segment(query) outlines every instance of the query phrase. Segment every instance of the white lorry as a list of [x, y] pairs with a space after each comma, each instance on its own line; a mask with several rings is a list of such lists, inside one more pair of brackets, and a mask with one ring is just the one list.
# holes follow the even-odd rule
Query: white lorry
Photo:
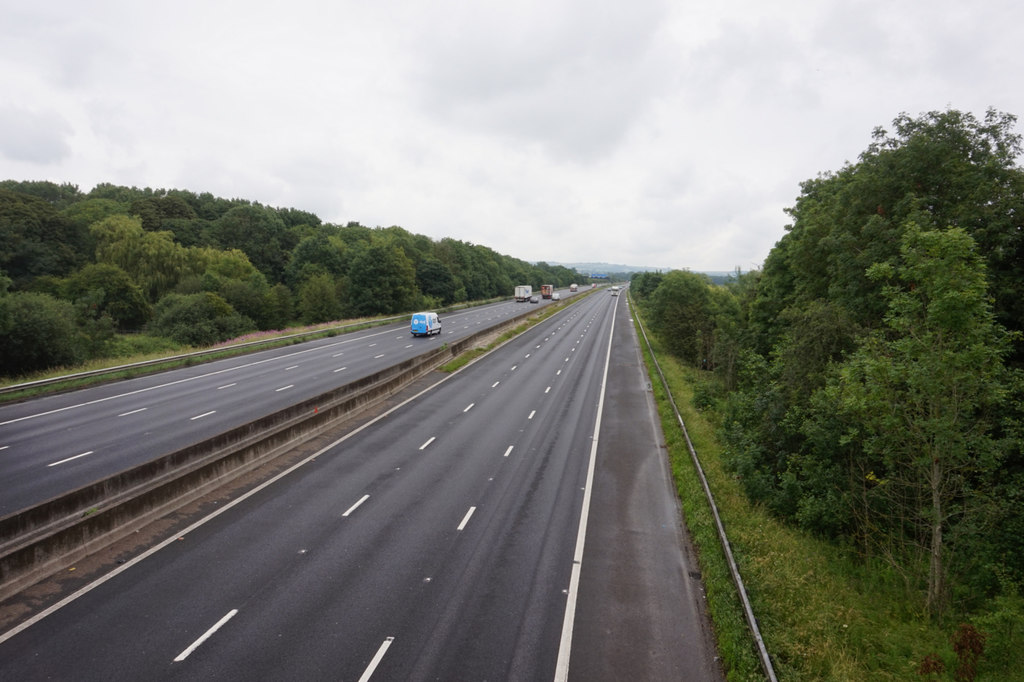
[[532, 285], [517, 285], [515, 288], [515, 302], [529, 302], [532, 296]]

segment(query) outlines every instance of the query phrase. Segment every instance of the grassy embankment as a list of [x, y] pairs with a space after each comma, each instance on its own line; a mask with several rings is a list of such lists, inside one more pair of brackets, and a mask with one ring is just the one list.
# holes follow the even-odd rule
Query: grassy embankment
[[[723, 449], [716, 432], [715, 408], [700, 412], [693, 405], [694, 390], [708, 391], [703, 382], [714, 381], [710, 374], [685, 367], [658, 349], [656, 339], [651, 340], [711, 487], [776, 673], [779, 680], [954, 680], [958, 661], [951, 639], [959, 624], [966, 621], [988, 633], [985, 651], [977, 667], [977, 680], [1024, 680], [1024, 626], [1021, 596], [1002, 598], [989, 613], [949, 617], [938, 623], [923, 616], [919, 595], [908, 595], [901, 580], [885, 565], [860, 562], [849, 551], [785, 525], [748, 501], [736, 480], [722, 466]], [[720, 650], [731, 680], [763, 679], [706, 501], [683, 436], [648, 356], [648, 367], [659, 406], [668, 450], [687, 525], [696, 543]], [[933, 655], [946, 671], [921, 675], [922, 662]]]

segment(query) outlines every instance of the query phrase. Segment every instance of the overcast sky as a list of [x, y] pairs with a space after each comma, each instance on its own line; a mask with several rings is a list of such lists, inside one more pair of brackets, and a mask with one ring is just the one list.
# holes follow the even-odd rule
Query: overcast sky
[[895, 116], [952, 108], [982, 116], [989, 107], [1024, 117], [1024, 4], [1016, 0], [774, 0], [503, 0], [241, 1], [0, 0], [0, 179], [67, 181], [86, 193], [99, 183], [186, 190], [311, 211], [327, 222], [402, 227], [414, 233], [473, 242], [528, 261], [601, 262], [701, 271], [757, 268], [783, 233], [801, 182], [858, 159], [876, 126], [889, 127]]

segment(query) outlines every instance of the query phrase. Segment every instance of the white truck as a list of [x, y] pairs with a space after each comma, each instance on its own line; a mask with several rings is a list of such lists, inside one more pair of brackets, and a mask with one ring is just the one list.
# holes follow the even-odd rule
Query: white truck
[[515, 288], [515, 302], [529, 302], [532, 296], [532, 285], [517, 285]]
[[577, 292], [578, 290], [578, 284], [574, 283], [572, 283], [569, 288], [570, 292]]

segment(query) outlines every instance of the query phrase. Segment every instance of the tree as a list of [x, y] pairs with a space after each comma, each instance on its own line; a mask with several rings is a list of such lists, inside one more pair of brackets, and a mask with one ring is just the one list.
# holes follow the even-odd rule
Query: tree
[[97, 261], [114, 265], [128, 273], [140, 286], [150, 302], [159, 300], [164, 294], [172, 290], [181, 277], [187, 273], [188, 253], [186, 249], [173, 241], [173, 236], [168, 232], [145, 232], [138, 219], [120, 216], [113, 216], [93, 225], [90, 230], [97, 242]]
[[43, 276], [63, 277], [85, 262], [88, 256], [88, 236], [74, 224], [69, 221], [45, 200], [31, 195], [0, 189], [0, 266], [12, 280], [16, 289], [27, 289], [35, 278]]
[[59, 210], [67, 207], [82, 199], [82, 195], [77, 186], [69, 183], [58, 184], [48, 181], [19, 181], [7, 180], [0, 182], [0, 189], [8, 190], [40, 198]]
[[[866, 333], [883, 328], [888, 304], [882, 280], [867, 275], [874, 264], [899, 262], [903, 231], [913, 222], [926, 232], [958, 227], [971, 236], [987, 268], [988, 287], [997, 321], [1012, 331], [1024, 327], [1024, 233], [1019, 226], [1024, 210], [1024, 174], [1017, 165], [1021, 138], [1012, 131], [1016, 118], [989, 110], [982, 119], [953, 110], [895, 118], [891, 133], [879, 128], [857, 163], [804, 182], [795, 206], [788, 211], [793, 222], [768, 256], [756, 284], [756, 293], [746, 306], [745, 348], [761, 356], [758, 361], [740, 352], [741, 364], [764, 369], [759, 373], [739, 371], [749, 382], [740, 382], [730, 417], [731, 459], [744, 469], [744, 483], [756, 480], [760, 494], [777, 512], [799, 523], [800, 511], [826, 498], [880, 495], [877, 485], [865, 492], [864, 476], [882, 466], [877, 457], [857, 451], [856, 442], [839, 443], [845, 427], [836, 411], [835, 396], [821, 396], [833, 364], [842, 363]], [[823, 462], [834, 468], [847, 456], [849, 477], [822, 475]], [[1017, 343], [1006, 364], [1024, 364], [1024, 344]], [[1022, 421], [1020, 402], [1004, 407], [1008, 420]], [[999, 480], [1008, 480], [1021, 465], [1008, 462]], [[862, 525], [849, 531], [858, 537], [867, 537], [869, 529]], [[758, 415], [740, 415], [742, 409], [756, 410]], [[857, 511], [860, 520], [868, 519], [867, 511]]]
[[266, 276], [269, 282], [275, 283], [283, 281], [288, 258], [288, 253], [295, 245], [289, 237], [284, 223], [274, 210], [256, 206], [237, 206], [229, 210], [211, 226], [212, 235], [218, 245], [224, 249], [238, 249], [244, 252], [252, 263]]
[[341, 317], [342, 309], [337, 295], [336, 286], [333, 279], [327, 274], [319, 274], [311, 277], [302, 285], [299, 291], [299, 314], [302, 321], [307, 324], [314, 324], [336, 320]]
[[177, 294], [169, 294], [161, 299], [155, 307], [150, 329], [152, 333], [170, 338], [182, 344], [197, 346], [210, 345], [233, 338], [253, 330], [255, 325], [251, 320], [237, 313], [220, 295], [208, 292], [187, 295]]
[[352, 305], [357, 315], [392, 314], [409, 311], [417, 299], [414, 267], [400, 247], [387, 240], [375, 242], [353, 258], [350, 270]]
[[70, 276], [62, 283], [62, 296], [75, 303], [88, 300], [95, 316], [109, 315], [120, 330], [137, 330], [143, 327], [148, 320], [151, 312], [150, 306], [140, 288], [125, 271], [115, 265], [101, 263], [88, 265]]
[[170, 219], [177, 219], [192, 220], [197, 217], [195, 212], [189, 204], [182, 198], [178, 196], [155, 196], [136, 200], [131, 204], [130, 214], [139, 218], [144, 229], [148, 231], [159, 231], [164, 229], [164, 221]]
[[970, 486], [974, 476], [998, 467], [1000, 449], [993, 435], [992, 409], [1007, 395], [1003, 359], [1008, 350], [1008, 336], [995, 319], [988, 299], [984, 264], [973, 239], [962, 229], [923, 231], [912, 223], [905, 230], [898, 262], [874, 265], [867, 274], [874, 280], [886, 283], [882, 289], [888, 304], [885, 329], [872, 334], [841, 368], [838, 386], [840, 406], [858, 425], [848, 438], [861, 440], [865, 452], [881, 457], [886, 466], [878, 487], [895, 506], [900, 534], [909, 526], [910, 539], [927, 549], [927, 607], [931, 613], [940, 613], [945, 599], [946, 559], [952, 549], [944, 542], [949, 528], [971, 512], [976, 498]]
[[663, 340], [671, 352], [689, 363], [700, 366], [707, 357], [702, 354], [705, 347], [704, 338], [711, 336], [714, 323], [711, 311], [710, 284], [706, 276], [686, 271], [675, 270], [665, 274], [661, 282], [647, 300], [651, 327]]
[[430, 257], [421, 261], [416, 269], [416, 282], [421, 293], [436, 299], [444, 305], [448, 305], [456, 301], [458, 286], [450, 269], [438, 259]]
[[631, 284], [630, 291], [633, 296], [639, 300], [645, 300], [657, 289], [664, 277], [663, 273], [659, 272], [646, 272], [634, 273], [631, 278]]
[[76, 314], [73, 304], [43, 294], [24, 292], [16, 292], [0, 296], [0, 347], [4, 348], [0, 356], [0, 374], [7, 376], [21, 376], [33, 372], [56, 367], [74, 365], [82, 359], [78, 344], [79, 340], [75, 322]]
[[335, 277], [341, 277], [345, 271], [345, 265], [342, 255], [346, 246], [340, 240], [336, 243], [332, 242], [323, 232], [307, 237], [300, 241], [292, 252], [290, 261], [286, 269], [286, 281], [291, 287], [296, 288], [300, 286], [306, 278], [317, 273], [323, 273]]
[[281, 329], [287, 326], [292, 320], [292, 294], [286, 285], [278, 283], [267, 291], [265, 298], [265, 319], [263, 323], [265, 329]]

